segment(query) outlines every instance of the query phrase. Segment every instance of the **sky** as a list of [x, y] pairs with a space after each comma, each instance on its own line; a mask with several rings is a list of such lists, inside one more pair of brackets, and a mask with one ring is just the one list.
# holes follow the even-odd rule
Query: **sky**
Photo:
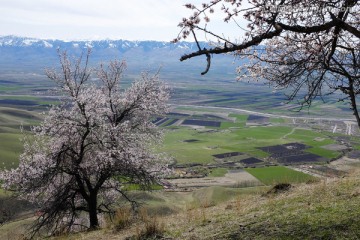
[[0, 0], [0, 36], [11, 35], [48, 39], [77, 40], [120, 39], [133, 40], [147, 40], [170, 41], [176, 37], [180, 30], [177, 26], [184, 16], [188, 16], [193, 12], [182, 5], [190, 2], [194, 4], [200, 4], [205, 0]]

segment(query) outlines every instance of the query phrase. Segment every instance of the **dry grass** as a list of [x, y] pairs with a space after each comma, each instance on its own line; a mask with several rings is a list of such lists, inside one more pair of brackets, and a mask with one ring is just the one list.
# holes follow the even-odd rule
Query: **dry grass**
[[272, 239], [356, 239], [360, 238], [360, 207], [360, 178], [358, 173], [349, 177], [324, 181], [308, 184], [301, 184], [297, 185], [282, 193], [265, 194], [269, 189], [260, 188], [260, 192], [248, 194], [240, 194], [231, 199], [224, 202], [210, 202], [205, 192], [196, 193], [195, 196], [204, 197], [203, 201], [199, 201], [195, 204], [191, 201], [187, 202], [186, 207], [178, 213], [164, 216], [149, 214], [145, 208], [140, 210], [135, 221], [129, 219], [129, 212], [122, 210], [117, 213], [117, 231], [112, 228], [107, 228], [97, 231], [75, 234], [57, 239], [115, 239], [153, 239], [163, 237], [167, 239]]
[[143, 223], [141, 227], [136, 229], [136, 235], [135, 235], [130, 238], [135, 240], [148, 239], [156, 239], [160, 237], [164, 234], [165, 230], [165, 226], [164, 224], [158, 217], [154, 216], [149, 216], [147, 212], [146, 208], [141, 208], [139, 216], [142, 223]]
[[130, 226], [133, 222], [134, 221], [132, 212], [131, 208], [127, 207], [125, 208], [121, 208], [116, 211], [115, 215], [112, 220], [109, 224], [115, 231], [119, 231], [125, 228]]
[[241, 196], [234, 200], [208, 208], [205, 211], [207, 221], [199, 221], [195, 218], [186, 217], [192, 214], [196, 214], [197, 209], [193, 209], [191, 213], [187, 213], [183, 216], [177, 216], [176, 219], [185, 219], [168, 225], [168, 235], [176, 239], [356, 239], [360, 237], [360, 229], [358, 229], [360, 222], [360, 178], [356, 176], [330, 181], [323, 181], [319, 183], [298, 185], [286, 192], [279, 194], [261, 194], [253, 196]]

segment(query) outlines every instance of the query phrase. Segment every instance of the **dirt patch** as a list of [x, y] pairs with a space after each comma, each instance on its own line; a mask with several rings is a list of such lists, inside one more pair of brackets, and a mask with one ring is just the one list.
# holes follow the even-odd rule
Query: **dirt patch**
[[292, 155], [294, 154], [286, 154], [288, 153], [294, 153], [294, 151], [301, 151], [306, 149], [310, 147], [306, 145], [299, 143], [287, 143], [289, 144], [278, 145], [263, 147], [259, 147], [257, 148], [268, 153], [273, 154], [281, 154], [285, 153], [286, 155]]
[[315, 154], [304, 152], [304, 150], [309, 148], [311, 147], [301, 143], [289, 143], [287, 144], [279, 145], [263, 147], [257, 147], [263, 151], [271, 154], [270, 157], [277, 160], [277, 162], [284, 164], [296, 164], [316, 162], [325, 162], [328, 160], [327, 159]]
[[243, 170], [231, 170], [222, 177], [211, 177], [197, 178], [175, 179], [167, 180], [176, 188], [189, 188], [187, 189], [215, 186], [225, 186], [230, 187], [246, 185], [250, 183], [254, 186], [263, 185], [260, 181], [250, 174]]
[[276, 184], [273, 188], [268, 191], [267, 194], [277, 194], [289, 191], [291, 189], [292, 185], [288, 183], [279, 183], [281, 184]]
[[351, 151], [348, 155], [349, 158], [355, 159], [359, 159], [360, 157], [360, 151], [358, 150], [353, 150], [355, 151]]
[[317, 166], [313, 166], [313, 168], [312, 169], [327, 177], [332, 177], [330, 178], [346, 176], [346, 172], [333, 168], [332, 168], [328, 166], [319, 165]]
[[187, 140], [183, 140], [183, 142], [192, 143], [193, 142], [197, 142], [200, 140], [194, 139], [189, 139]]
[[309, 153], [306, 153], [302, 154], [287, 156], [279, 156], [279, 159], [277, 159], [278, 162], [284, 164], [296, 164], [307, 163], [322, 162], [326, 162], [327, 160], [327, 159], [315, 154]]
[[331, 144], [327, 145], [320, 147], [328, 150], [337, 151], [347, 150], [348, 148], [347, 146], [339, 144]]
[[191, 119], [187, 119], [182, 122], [182, 125], [191, 125], [195, 126], [212, 127], [220, 127], [221, 123], [222, 122], [216, 121], [199, 120]]
[[259, 159], [252, 157], [244, 159], [243, 159], [238, 162], [240, 162], [247, 165], [251, 165], [261, 163], [263, 163], [263, 161]]
[[249, 115], [249, 117], [247, 119], [246, 125], [260, 125], [269, 124], [269, 117], [260, 116], [256, 115]]
[[227, 152], [229, 153], [225, 153], [212, 155], [213, 156], [216, 158], [220, 158], [220, 159], [233, 157], [236, 156], [243, 155], [243, 153], [239, 152]]
[[348, 172], [351, 172], [355, 170], [356, 169], [360, 168], [360, 160], [358, 159], [354, 159], [346, 157], [343, 157], [339, 159], [331, 162], [330, 165], [333, 168], [337, 170]]

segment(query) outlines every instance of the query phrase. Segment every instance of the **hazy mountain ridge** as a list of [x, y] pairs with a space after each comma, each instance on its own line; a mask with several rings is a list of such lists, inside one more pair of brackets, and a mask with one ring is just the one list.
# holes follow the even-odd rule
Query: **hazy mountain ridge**
[[[0, 70], [2, 73], [18, 71], [43, 73], [43, 69], [47, 67], [57, 66], [58, 62], [57, 49], [66, 50], [72, 55], [79, 56], [88, 48], [92, 48], [91, 63], [94, 64], [112, 59], [123, 59], [127, 61], [128, 65], [128, 73], [138, 73], [144, 70], [153, 70], [162, 67], [163, 76], [179, 79], [179, 74], [183, 75], [186, 71], [186, 76], [190, 76], [198, 78], [206, 66], [206, 59], [201, 57], [182, 62], [178, 61], [183, 54], [192, 52], [197, 50], [197, 45], [193, 42], [182, 42], [176, 43], [157, 41], [140, 41], [118, 40], [93, 40], [75, 41], [51, 40], [12, 36], [0, 36]], [[234, 58], [219, 55], [214, 58], [211, 70], [205, 78], [219, 78], [228, 75], [228, 79], [235, 80], [235, 66], [231, 64]], [[200, 45], [205, 47], [209, 44], [201, 41]]]
[[9, 47], [35, 47], [56, 48], [60, 47], [61, 48], [65, 47], [70, 48], [86, 48], [90, 47], [98, 49], [115, 48], [122, 50], [128, 50], [134, 48], [143, 48], [144, 50], [163, 49], [163, 48], [172, 50], [179, 49], [185, 49], [194, 50], [197, 48], [196, 43], [192, 42], [182, 42], [174, 43], [163, 41], [144, 41], [116, 40], [79, 40], [71, 41], [48, 39], [41, 39], [24, 37], [12, 36], [0, 36], [0, 48]]

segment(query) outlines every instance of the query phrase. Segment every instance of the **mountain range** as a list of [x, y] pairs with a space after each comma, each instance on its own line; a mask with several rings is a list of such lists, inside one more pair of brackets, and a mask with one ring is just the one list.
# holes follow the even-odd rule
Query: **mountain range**
[[[43, 68], [57, 66], [58, 62], [57, 49], [68, 51], [71, 54], [78, 56], [88, 48], [92, 48], [91, 62], [95, 64], [113, 59], [127, 60], [129, 74], [138, 73], [145, 70], [158, 70], [161, 66], [163, 74], [178, 78], [181, 73], [190, 77], [199, 77], [206, 65], [206, 61], [204, 57], [200, 57], [182, 62], [178, 61], [181, 55], [198, 50], [195, 42], [180, 42], [175, 44], [170, 42], [150, 41], [109, 40], [101, 40], [91, 41], [87, 40], [81, 41], [69, 41], [31, 38], [14, 36], [2, 36], [0, 39], [0, 71], [3, 73], [9, 71], [27, 71], [39, 73], [43, 72]], [[231, 64], [233, 60], [233, 57], [223, 56], [216, 56], [213, 61], [212, 69], [206, 78], [217, 78], [226, 74], [233, 80], [235, 80], [235, 66]], [[201, 42], [201, 46], [207, 46], [207, 43]]]

